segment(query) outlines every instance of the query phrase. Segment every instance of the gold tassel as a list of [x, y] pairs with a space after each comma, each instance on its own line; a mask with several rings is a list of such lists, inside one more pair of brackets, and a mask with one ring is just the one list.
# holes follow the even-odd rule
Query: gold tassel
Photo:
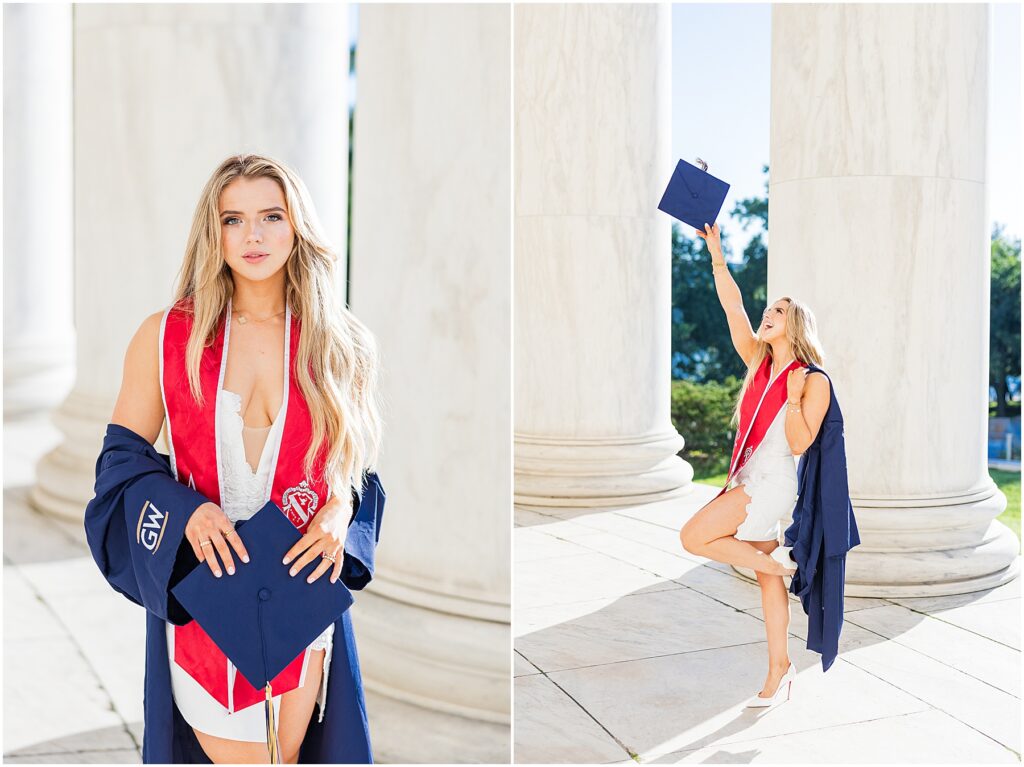
[[266, 686], [266, 697], [265, 701], [267, 729], [267, 743], [271, 764], [280, 764], [278, 740], [277, 736], [272, 695], [272, 689], [269, 680]]

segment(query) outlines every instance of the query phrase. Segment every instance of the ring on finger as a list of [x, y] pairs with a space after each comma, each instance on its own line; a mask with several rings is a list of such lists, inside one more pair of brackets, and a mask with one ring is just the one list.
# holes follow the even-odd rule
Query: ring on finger
[[213, 540], [207, 539], [200, 541], [200, 546], [203, 546], [212, 545], [212, 541]]
[[322, 558], [328, 560], [333, 563], [337, 562], [336, 561], [336, 555], [325, 552], [322, 552]]
[[225, 531], [222, 533], [225, 538], [227, 538], [232, 535], [235, 534], [236, 531], [232, 529], [232, 530]]

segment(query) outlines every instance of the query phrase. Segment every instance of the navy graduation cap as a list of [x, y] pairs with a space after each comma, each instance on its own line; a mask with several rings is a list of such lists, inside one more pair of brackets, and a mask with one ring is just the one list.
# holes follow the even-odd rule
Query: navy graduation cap
[[273, 762], [278, 753], [271, 681], [299, 656], [311, 642], [351, 606], [354, 597], [341, 579], [331, 584], [329, 570], [311, 584], [305, 580], [321, 561], [316, 557], [294, 576], [289, 575], [290, 567], [282, 563], [282, 556], [302, 535], [276, 504], [269, 500], [255, 515], [237, 525], [236, 530], [250, 556], [249, 563], [237, 563], [235, 574], [217, 579], [207, 565], [198, 566], [171, 589], [175, 597], [252, 685], [266, 690], [267, 740]]
[[730, 185], [707, 172], [707, 164], [697, 158], [702, 167], [696, 167], [680, 158], [658, 206], [658, 209], [689, 225], [703, 231], [706, 224], [714, 225], [724, 203]]

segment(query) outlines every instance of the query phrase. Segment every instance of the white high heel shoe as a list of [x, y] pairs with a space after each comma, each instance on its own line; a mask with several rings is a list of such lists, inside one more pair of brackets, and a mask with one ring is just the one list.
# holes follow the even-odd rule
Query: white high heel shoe
[[786, 574], [791, 575], [797, 572], [797, 565], [790, 555], [792, 551], [793, 547], [779, 546], [771, 552], [770, 556], [777, 561], [785, 566], [789, 570]]
[[791, 662], [789, 667], [781, 679], [775, 692], [771, 697], [766, 698], [762, 697], [758, 694], [753, 695], [746, 703], [746, 707], [770, 707], [789, 700], [791, 695], [791, 688], [792, 682], [796, 675], [796, 670], [795, 665]]

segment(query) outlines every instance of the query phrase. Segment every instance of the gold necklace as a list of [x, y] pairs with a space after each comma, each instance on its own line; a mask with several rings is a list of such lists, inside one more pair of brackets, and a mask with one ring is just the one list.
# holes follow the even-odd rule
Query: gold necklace
[[[787, 361], [785, 365], [781, 367], [779, 372], [787, 366], [791, 364], [797, 358], [794, 356], [788, 361]], [[773, 367], [772, 376], [773, 378], [778, 374], [774, 372], [774, 359], [773, 362]]]
[[[239, 324], [243, 325], [250, 321], [247, 317], [242, 314], [240, 310], [234, 310], [232, 311], [239, 316], [237, 317]], [[285, 313], [286, 309], [262, 319], [253, 319], [252, 322], [261, 323]]]

